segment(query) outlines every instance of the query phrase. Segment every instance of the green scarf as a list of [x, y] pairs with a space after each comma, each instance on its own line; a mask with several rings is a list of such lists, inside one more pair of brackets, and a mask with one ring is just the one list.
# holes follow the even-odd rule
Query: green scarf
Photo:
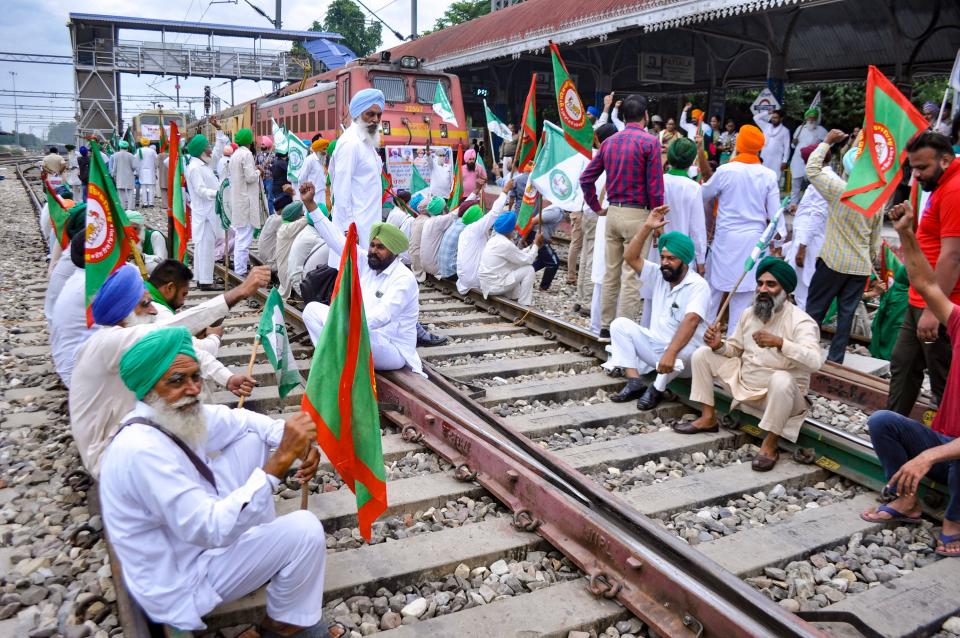
[[686, 177], [692, 179], [689, 175], [687, 171], [689, 169], [670, 168], [667, 172], [672, 175], [683, 177]]
[[156, 287], [149, 281], [145, 281], [144, 284], [146, 289], [150, 294], [153, 300], [173, 312], [174, 310]]

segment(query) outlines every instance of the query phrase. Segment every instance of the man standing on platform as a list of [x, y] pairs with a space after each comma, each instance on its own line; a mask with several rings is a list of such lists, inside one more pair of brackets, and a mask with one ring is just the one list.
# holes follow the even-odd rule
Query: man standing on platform
[[800, 201], [802, 189], [809, 183], [805, 168], [806, 164], [802, 156], [802, 149], [812, 145], [818, 144], [824, 140], [827, 134], [826, 129], [818, 123], [820, 113], [819, 108], [815, 107], [807, 110], [804, 114], [805, 121], [794, 130], [793, 141], [795, 148], [790, 166], [792, 182], [790, 203], [796, 206]]
[[[641, 96], [632, 95], [623, 101], [622, 115], [626, 124], [624, 129], [608, 139], [582, 173], [580, 180], [585, 202], [595, 213], [607, 216], [606, 235], [606, 265], [602, 291], [601, 338], [609, 338], [609, 326], [615, 317], [620, 316], [636, 319], [639, 314], [641, 301], [639, 290], [641, 283], [636, 274], [623, 260], [624, 250], [644, 222], [650, 210], [663, 204], [663, 173], [659, 141], [645, 130], [647, 115], [647, 99]], [[602, 209], [597, 197], [596, 182], [602, 172], [607, 175], [606, 188], [610, 204], [608, 209]]]
[[129, 150], [130, 145], [125, 139], [119, 142], [119, 150], [112, 155], [111, 173], [124, 209], [133, 209], [135, 198], [135, 159]]
[[137, 151], [136, 164], [140, 186], [140, 199], [143, 206], [153, 207], [154, 198], [154, 191], [157, 179], [157, 154], [147, 137], [141, 138], [141, 146]]
[[[381, 198], [382, 192], [381, 185], [382, 161], [377, 151], [380, 144], [379, 127], [385, 104], [384, 94], [376, 89], [364, 89], [357, 92], [350, 101], [349, 110], [353, 122], [339, 138], [329, 166], [333, 199], [335, 203], [332, 213], [332, 223], [345, 235], [351, 223], [356, 223], [359, 247], [367, 247], [370, 242], [370, 231], [374, 223], [380, 221], [382, 216]], [[340, 255], [331, 249], [327, 265], [338, 269]]]
[[187, 185], [191, 200], [191, 227], [194, 246], [194, 273], [199, 289], [204, 291], [218, 289], [214, 284], [214, 254], [217, 235], [223, 231], [215, 207], [216, 198], [219, 188], [219, 182], [211, 166], [211, 157], [208, 138], [201, 134], [196, 134], [188, 143], [187, 150], [191, 157], [187, 170]]
[[261, 227], [261, 208], [264, 197], [261, 176], [262, 169], [257, 167], [253, 155], [253, 132], [248, 128], [243, 128], [236, 133], [235, 140], [238, 146], [229, 163], [231, 225], [235, 232], [234, 255], [234, 271], [241, 276], [247, 274], [249, 249], [253, 239], [254, 229]]
[[774, 171], [779, 185], [782, 172], [787, 169], [790, 156], [790, 132], [783, 124], [785, 113], [781, 108], [776, 110], [758, 113], [753, 117], [757, 126], [762, 132], [764, 136], [764, 144], [760, 156], [764, 166]]

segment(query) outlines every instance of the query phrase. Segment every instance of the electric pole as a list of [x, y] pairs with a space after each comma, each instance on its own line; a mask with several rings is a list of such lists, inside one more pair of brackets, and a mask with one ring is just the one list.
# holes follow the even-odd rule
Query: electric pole
[[12, 79], [13, 89], [13, 93], [15, 116], [15, 141], [16, 145], [20, 146], [20, 136], [18, 112], [18, 108], [17, 103], [15, 79], [17, 74], [15, 71], [9, 71], [10, 75]]
[[418, 37], [417, 10], [417, 0], [411, 0], [411, 34], [410, 39], [413, 40]]

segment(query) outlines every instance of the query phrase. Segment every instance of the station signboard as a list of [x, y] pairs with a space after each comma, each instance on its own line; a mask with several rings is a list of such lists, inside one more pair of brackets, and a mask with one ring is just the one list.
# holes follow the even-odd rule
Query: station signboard
[[693, 84], [695, 79], [695, 57], [689, 56], [661, 53], [641, 52], [639, 61], [640, 81], [646, 83]]

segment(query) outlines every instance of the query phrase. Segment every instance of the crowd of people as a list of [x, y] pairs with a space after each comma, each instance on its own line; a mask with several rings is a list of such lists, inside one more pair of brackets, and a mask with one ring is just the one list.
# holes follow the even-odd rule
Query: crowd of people
[[[623, 370], [627, 383], [609, 399], [649, 410], [660, 404], [673, 378], [691, 377], [691, 400], [703, 406], [699, 419], [675, 425], [676, 433], [691, 435], [718, 431], [714, 394], [719, 387], [767, 433], [751, 466], [762, 473], [778, 463], [780, 439], [795, 442], [807, 411], [810, 377], [827, 359], [842, 363], [858, 307], [878, 268], [883, 216], [865, 217], [840, 200], [857, 146], [849, 134], [819, 126], [820, 113], [812, 108], [792, 136], [776, 110], [738, 128], [687, 105], [677, 118], [650, 117], [645, 97], [632, 95], [590, 111], [595, 128], [593, 156], [579, 178], [581, 194], [573, 206], [539, 205], [530, 227], [519, 233], [518, 222], [531, 173], [513, 170], [510, 154], [520, 136], [504, 144], [504, 161], [488, 173], [470, 148], [457, 171], [463, 195], [451, 200], [454, 173], [448, 149], [428, 150], [417, 158], [430, 178], [426, 188], [383, 193], [379, 126], [385, 103], [382, 92], [364, 88], [349, 100], [350, 124], [334, 142], [316, 135], [300, 177], [291, 181], [285, 155], [246, 128], [227, 136], [214, 117], [215, 142], [200, 134], [186, 141], [185, 193], [192, 210], [193, 269], [166, 256], [163, 238], [133, 206], [160, 201], [169, 159], [156, 154], [145, 139], [135, 155], [123, 147], [107, 159], [150, 276], [126, 264], [107, 279], [92, 302], [93, 327], [88, 327], [84, 280], [86, 147], [64, 159], [53, 151], [41, 163], [49, 184], [70, 201], [66, 249], [50, 234], [51, 280], [45, 305], [55, 367], [68, 392], [72, 432], [85, 468], [99, 480], [104, 519], [130, 591], [152, 619], [184, 629], [202, 629], [202, 617], [221, 602], [236, 599], [269, 582], [262, 636], [326, 636], [320, 618], [325, 546], [323, 529], [311, 513], [275, 515], [273, 492], [299, 458], [298, 479], [308, 480], [318, 469], [315, 425], [304, 412], [283, 420], [205, 403], [204, 384], [220, 386], [240, 397], [250, 396], [257, 382], [218, 361], [223, 319], [235, 305], [275, 279], [284, 298], [299, 297], [310, 338], [316, 344], [326, 321], [349, 227], [356, 226], [357, 263], [374, 368], [423, 373], [417, 348], [445, 342], [419, 325], [419, 284], [429, 276], [455, 280], [457, 288], [534, 304], [534, 287], [548, 293], [561, 265], [551, 238], [565, 218], [573, 233], [566, 281], [577, 286], [574, 310], [590, 317], [593, 330], [610, 344], [606, 368]], [[876, 281], [878, 295], [901, 295], [887, 306], [899, 331], [891, 344], [891, 408], [870, 417], [870, 432], [897, 499], [863, 515], [868, 521], [918, 521], [917, 483], [925, 474], [949, 486], [952, 495], [937, 553], [960, 556], [960, 515], [955, 412], [960, 396], [960, 358], [954, 357], [960, 314], [960, 163], [947, 136], [931, 129], [914, 138], [907, 149], [912, 175], [929, 195], [916, 231], [914, 211], [902, 202], [889, 208], [907, 262], [892, 282]], [[192, 282], [215, 291], [214, 261], [229, 258], [244, 283], [190, 308], [183, 308]], [[931, 429], [909, 419], [926, 369], [939, 411]], [[838, 321], [828, 353], [822, 351], [820, 329], [832, 304]], [[781, 200], [780, 171], [795, 172], [788, 196]], [[260, 266], [250, 267], [248, 255], [255, 235]], [[768, 254], [753, 262], [758, 244]]]

